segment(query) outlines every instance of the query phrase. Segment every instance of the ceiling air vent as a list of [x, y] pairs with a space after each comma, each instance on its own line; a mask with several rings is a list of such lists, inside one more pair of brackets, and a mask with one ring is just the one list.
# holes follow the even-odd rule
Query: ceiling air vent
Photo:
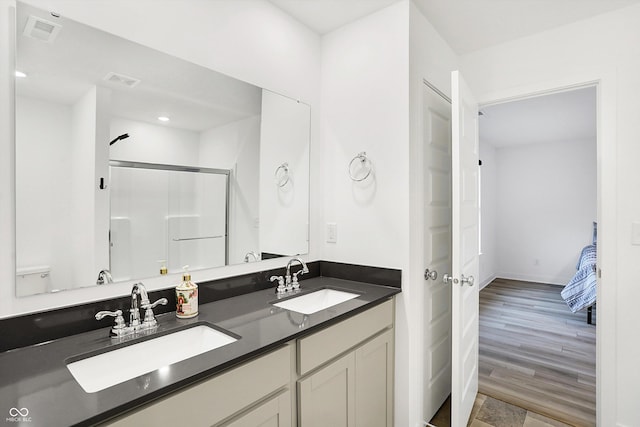
[[116, 84], [121, 85], [132, 88], [141, 82], [141, 80], [136, 78], [113, 72], [109, 72], [103, 79], [105, 81]]
[[23, 32], [25, 36], [49, 43], [52, 43], [58, 35], [62, 27], [61, 25], [57, 24], [35, 16], [31, 15], [28, 19]]

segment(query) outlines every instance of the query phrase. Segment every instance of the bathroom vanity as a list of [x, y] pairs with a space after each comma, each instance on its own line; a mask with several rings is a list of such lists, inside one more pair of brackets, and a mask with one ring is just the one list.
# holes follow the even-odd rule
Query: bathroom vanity
[[[158, 330], [154, 333], [160, 335], [200, 325], [211, 325], [237, 338], [229, 344], [122, 382], [96, 392], [86, 392], [66, 367], [69, 363], [129, 345], [130, 341], [109, 338], [109, 327], [5, 352], [0, 354], [1, 377], [0, 400], [12, 407], [29, 409], [30, 425], [62, 426], [79, 425], [193, 425], [256, 426], [268, 421], [269, 425], [292, 426], [389, 426], [393, 425], [394, 295], [400, 292], [399, 288], [327, 277], [314, 277], [303, 281], [299, 296], [326, 289], [356, 293], [356, 297], [310, 314], [303, 314], [273, 305], [288, 299], [293, 295], [278, 296], [271, 288], [200, 305], [200, 315], [192, 319], [176, 319], [173, 313], [158, 314]], [[144, 363], [144, 355], [131, 363]]]

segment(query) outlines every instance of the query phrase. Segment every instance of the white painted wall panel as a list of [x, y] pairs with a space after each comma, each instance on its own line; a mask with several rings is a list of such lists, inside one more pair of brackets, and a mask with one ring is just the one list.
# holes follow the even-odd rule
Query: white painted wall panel
[[574, 141], [570, 142], [546, 143], [496, 149], [497, 181], [497, 201], [496, 208], [498, 277], [564, 285], [575, 275], [578, 257], [583, 247], [591, 243], [592, 233], [592, 222], [596, 220], [596, 141]]
[[[97, 107], [97, 88], [94, 86], [71, 107], [71, 135], [72, 145], [70, 157], [72, 179], [71, 184], [71, 198], [69, 206], [65, 209], [72, 219], [70, 228], [72, 235], [68, 237], [69, 246], [68, 250], [73, 254], [74, 265], [72, 282], [76, 284], [87, 284], [92, 283], [94, 274], [97, 278], [95, 266], [96, 260], [94, 246], [96, 232], [94, 219], [95, 215], [96, 184], [95, 169], [95, 155]], [[91, 219], [86, 221], [86, 217]]]
[[110, 159], [149, 163], [181, 165], [197, 165], [199, 161], [199, 136], [197, 132], [121, 118], [113, 117], [110, 122], [110, 141], [120, 135], [128, 132], [129, 138], [121, 140], [110, 146], [109, 153]]
[[[421, 363], [416, 350], [420, 345], [414, 328], [421, 313], [419, 306], [411, 305], [412, 287], [408, 277], [409, 257], [409, 81], [409, 1], [402, 1], [325, 35], [322, 40], [322, 107], [323, 183], [324, 217], [319, 238], [323, 246], [323, 259], [335, 261], [403, 269], [403, 294], [399, 295], [396, 307], [396, 331], [395, 426], [417, 425], [420, 419], [420, 381], [417, 369]], [[362, 150], [366, 152], [375, 169], [371, 176], [361, 183], [352, 182], [347, 172], [349, 161]], [[326, 222], [337, 223], [337, 243], [326, 243]]]
[[[306, 233], [309, 221], [309, 172], [310, 164], [308, 139], [310, 122], [310, 106], [268, 91], [263, 91], [262, 100], [262, 116], [260, 132], [259, 199], [260, 222], [259, 233], [259, 252], [281, 255], [294, 256], [308, 252], [309, 245]], [[276, 178], [276, 171], [286, 163], [289, 166], [285, 176], [284, 167], [278, 171], [278, 182]]]
[[[324, 258], [328, 260], [400, 268], [406, 265], [408, 252], [408, 127], [408, 4], [401, 2], [323, 36], [322, 44], [322, 127], [325, 156], [324, 178], [326, 191], [324, 195], [326, 221], [338, 223], [338, 243], [324, 243]], [[367, 180], [357, 183], [351, 180], [347, 172], [351, 159], [364, 150], [374, 166], [374, 171]]]
[[[71, 218], [67, 211], [71, 198], [70, 190], [72, 181], [71, 162], [67, 155], [71, 148], [71, 107], [25, 97], [18, 97], [17, 106], [19, 119], [16, 124], [16, 134], [20, 141], [17, 151], [16, 183], [18, 190], [16, 202], [16, 230], [20, 243], [17, 249], [17, 265], [19, 269], [43, 265], [49, 266], [52, 281], [64, 283], [72, 280], [72, 259], [66, 255], [69, 248], [70, 236], [62, 234], [59, 230], [69, 230], [71, 226]], [[46, 180], [34, 179], [34, 177], [47, 176]]]
[[480, 159], [483, 165], [480, 167], [481, 179], [481, 237], [480, 272], [480, 286], [483, 287], [496, 277], [498, 269], [497, 262], [497, 227], [498, 223], [497, 218], [498, 211], [497, 172], [496, 150], [491, 144], [480, 141]]

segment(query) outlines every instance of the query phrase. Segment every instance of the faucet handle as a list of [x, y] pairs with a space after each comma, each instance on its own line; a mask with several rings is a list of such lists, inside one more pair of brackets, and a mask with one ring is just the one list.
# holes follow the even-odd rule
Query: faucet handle
[[96, 320], [101, 320], [105, 317], [107, 316], [111, 316], [116, 318], [116, 322], [118, 319], [118, 317], [122, 317], [122, 312], [121, 310], [118, 310], [114, 311], [102, 311], [98, 312], [95, 316]]
[[168, 300], [165, 298], [160, 298], [160, 299], [154, 302], [154, 303], [147, 304], [140, 306], [144, 309], [152, 309], [159, 305], [166, 305], [168, 304]]
[[303, 268], [296, 272], [292, 275], [294, 278], [298, 276], [298, 275], [301, 276], [309, 272], [308, 267], [307, 269], [306, 264]]
[[305, 273], [301, 270], [301, 271], [292, 274], [292, 289], [295, 290], [299, 289], [300, 287], [300, 286], [297, 275], [299, 274], [301, 275]]
[[110, 332], [110, 336], [116, 336], [123, 335], [126, 331], [126, 325], [120, 309], [115, 311], [102, 311], [98, 312], [95, 316], [96, 320], [101, 320], [107, 316], [111, 316], [115, 318], [115, 323], [112, 328]]
[[281, 276], [275, 276], [275, 275], [270, 277], [270, 282], [278, 281], [278, 285], [276, 289], [276, 294], [281, 294], [285, 292], [286, 290], [285, 283], [285, 279]]
[[145, 317], [143, 323], [147, 328], [153, 327], [157, 325], [157, 321], [154, 316], [153, 309], [158, 305], [167, 305], [169, 301], [165, 298], [160, 298], [160, 299], [150, 304], [146, 304], [141, 307], [146, 310], [145, 313]]

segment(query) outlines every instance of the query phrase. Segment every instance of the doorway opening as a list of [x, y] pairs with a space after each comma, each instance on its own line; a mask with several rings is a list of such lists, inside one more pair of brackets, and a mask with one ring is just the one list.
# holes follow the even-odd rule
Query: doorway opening
[[[597, 162], [598, 138], [596, 134], [598, 88], [594, 83], [559, 90], [548, 90], [544, 94], [524, 95], [482, 106], [480, 120], [480, 154], [482, 179], [481, 270], [477, 281], [483, 288], [497, 278], [517, 279], [522, 286], [529, 284], [549, 288], [559, 300], [551, 311], [561, 313], [559, 323], [575, 323], [589, 331], [574, 334], [588, 343], [589, 350], [574, 348], [565, 342], [549, 344], [545, 351], [556, 350], [560, 354], [580, 353], [579, 361], [572, 365], [579, 372], [568, 374], [579, 385], [575, 390], [563, 391], [568, 400], [575, 401], [577, 396], [587, 402], [576, 406], [587, 406], [587, 416], [570, 422], [575, 425], [595, 425], [595, 325], [587, 325], [585, 311], [574, 314], [558, 294], [572, 278], [581, 249], [593, 243], [593, 225], [599, 213]], [[434, 312], [425, 318], [425, 416], [429, 415], [427, 398], [443, 392], [433, 380], [450, 376], [451, 363], [441, 363], [443, 351], [429, 345], [446, 343], [451, 338], [428, 325], [428, 320], [440, 321], [451, 313], [447, 310], [436, 309], [448, 295], [433, 281], [426, 280], [425, 313]], [[488, 117], [500, 118], [500, 108], [513, 109], [520, 104], [539, 104], [556, 121], [545, 122], [539, 117], [529, 129], [521, 125], [520, 146], [488, 147], [482, 121]], [[526, 373], [532, 376], [546, 376], [549, 384], [567, 382], [557, 368], [573, 364], [568, 358], [542, 369], [522, 368], [508, 360], [502, 364], [504, 369], [499, 372], [480, 364], [480, 374], [511, 377]], [[423, 120], [425, 124], [425, 202], [436, 206], [429, 198], [429, 187], [433, 192], [436, 174], [428, 170], [428, 144], [434, 142], [429, 130], [430, 114], [436, 117], [425, 104]], [[427, 264], [445, 256], [435, 250], [436, 228], [430, 228], [425, 212], [425, 249]], [[505, 403], [507, 393], [494, 398], [485, 396], [482, 381], [471, 419], [477, 417], [482, 407]], [[504, 214], [516, 211], [514, 228], [502, 232], [502, 238], [492, 240], [486, 237], [506, 220], [495, 212], [498, 206]], [[492, 175], [491, 167], [496, 167], [498, 158], [505, 157], [504, 168], [501, 182], [508, 188], [499, 193], [486, 190], [489, 185], [497, 185], [497, 174]], [[569, 108], [552, 109], [562, 98], [574, 98], [574, 107], [588, 113], [588, 120], [580, 119], [580, 115]], [[525, 418], [530, 414], [553, 413], [536, 406], [529, 406], [525, 400], [512, 399], [517, 408], [524, 410]], [[510, 256], [528, 261], [514, 264], [521, 270], [504, 267]], [[496, 195], [514, 194], [518, 196], [504, 207]], [[512, 248], [503, 259], [498, 257], [497, 242], [507, 242], [499, 249]], [[523, 343], [521, 347], [523, 358], [535, 350], [531, 343]], [[530, 236], [533, 240], [528, 252], [515, 257]], [[548, 327], [552, 334], [558, 334], [561, 328], [555, 323]], [[534, 302], [530, 317], [541, 317]], [[536, 325], [547, 325], [551, 320], [539, 318]], [[502, 121], [507, 125], [517, 123], [513, 117]], [[538, 178], [528, 176], [527, 171], [538, 171]], [[529, 105], [524, 111], [528, 111], [529, 118], [535, 118]], [[480, 336], [480, 359], [485, 354]], [[582, 134], [573, 128], [583, 122]], [[451, 208], [449, 203], [440, 203], [439, 208]], [[507, 129], [498, 128], [500, 134], [507, 134]], [[439, 419], [438, 427], [449, 425]], [[530, 395], [527, 384], [522, 394]], [[528, 234], [521, 237], [514, 229]], [[480, 329], [486, 323], [481, 316]], [[440, 295], [427, 295], [439, 290]], [[516, 208], [525, 208], [525, 215]], [[532, 341], [539, 341], [534, 332]], [[497, 288], [496, 283], [485, 289]], [[514, 310], [526, 316], [524, 310]], [[517, 307], [517, 302], [506, 303]], [[527, 302], [536, 299], [524, 297]], [[442, 211], [436, 217], [443, 218]], [[530, 257], [532, 251], [539, 254]], [[571, 204], [577, 197], [582, 199]], [[551, 419], [561, 418], [554, 414]]]
[[479, 392], [571, 425], [596, 426], [596, 326], [588, 323], [587, 309], [595, 304], [596, 286], [597, 211], [597, 87], [593, 85], [482, 107], [479, 122], [481, 170], [483, 178], [481, 192], [483, 200], [481, 212], [483, 250], [480, 256], [480, 297]]

